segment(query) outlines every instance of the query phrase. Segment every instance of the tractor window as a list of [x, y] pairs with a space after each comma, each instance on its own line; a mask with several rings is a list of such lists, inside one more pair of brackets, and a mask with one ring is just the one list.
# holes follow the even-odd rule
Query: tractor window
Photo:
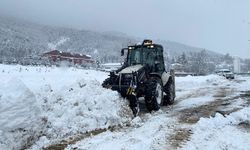
[[153, 50], [145, 48], [144, 50], [143, 48], [143, 56], [144, 64], [147, 64], [151, 69], [154, 65], [154, 61], [155, 53]]
[[165, 69], [164, 65], [163, 54], [163, 50], [159, 48], [157, 48], [156, 52], [155, 63], [154, 61], [155, 65], [155, 71], [157, 72], [161, 72], [165, 70], [164, 67]]
[[153, 72], [163, 72], [164, 70], [164, 64], [163, 59], [162, 50], [155, 48], [157, 49], [149, 49], [145, 48], [143, 54], [144, 65], [145, 64], [146, 64], [151, 68], [149, 69]]
[[164, 70], [163, 53], [162, 49], [158, 47], [152, 48], [147, 48], [145, 47], [141, 48], [142, 47], [131, 50], [128, 51], [128, 55], [127, 59], [128, 63], [129, 66], [139, 64], [146, 65], [150, 68], [151, 72], [163, 72]]
[[141, 64], [141, 53], [139, 49], [135, 50], [130, 50], [128, 54], [128, 64], [131, 65]]

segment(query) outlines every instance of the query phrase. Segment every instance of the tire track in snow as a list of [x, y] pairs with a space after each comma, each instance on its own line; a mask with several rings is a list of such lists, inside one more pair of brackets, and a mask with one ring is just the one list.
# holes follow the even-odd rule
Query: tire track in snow
[[68, 145], [74, 144], [79, 141], [85, 139], [89, 137], [92, 137], [100, 134], [107, 131], [112, 131], [116, 129], [116, 126], [110, 126], [109, 128], [99, 129], [98, 129], [91, 131], [76, 135], [71, 136], [66, 139], [62, 140], [59, 142], [55, 144], [52, 144], [48, 146], [43, 148], [43, 150], [61, 150], [65, 149]]
[[[217, 91], [213, 94], [213, 100], [210, 102], [197, 106], [198, 107], [179, 109], [181, 110], [176, 110], [175, 114], [179, 119], [180, 124], [181, 122], [179, 129], [175, 130], [175, 132], [170, 136], [169, 140], [170, 144], [169, 144], [171, 149], [177, 149], [182, 147], [182, 145], [189, 141], [190, 137], [192, 134], [192, 126], [198, 122], [200, 118], [207, 118], [211, 116], [215, 116], [216, 113], [220, 113], [224, 116], [242, 109], [242, 107], [234, 106], [234, 103], [238, 101], [241, 97], [242, 98], [246, 100], [241, 104], [239, 105], [244, 106], [249, 106], [249, 102], [250, 92], [248, 91], [241, 91], [241, 93], [234, 88], [229, 85], [223, 86], [225, 85], [221, 86], [215, 87], [213, 91]], [[249, 124], [245, 125], [243, 122], [243, 126], [249, 128]], [[198, 93], [197, 95], [197, 93], [192, 96], [196, 96], [198, 95], [202, 96], [202, 94]], [[186, 97], [191, 98], [192, 98], [191, 93]], [[238, 82], [236, 79], [234, 82]]]
[[170, 132], [174, 129], [175, 119], [167, 117], [169, 115], [162, 111], [158, 112], [154, 112], [153, 114], [146, 114], [143, 116], [134, 118], [129, 126], [121, 128], [112, 132], [108, 131], [93, 137], [90, 137], [74, 145], [70, 145], [67, 149], [109, 149], [111, 145], [113, 149], [160, 149], [165, 146], [165, 138], [166, 132]]

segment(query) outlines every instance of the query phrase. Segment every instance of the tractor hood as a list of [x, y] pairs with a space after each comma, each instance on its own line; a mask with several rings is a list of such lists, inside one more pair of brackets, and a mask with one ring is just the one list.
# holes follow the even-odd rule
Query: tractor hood
[[119, 72], [119, 74], [130, 73], [135, 72], [139, 70], [144, 66], [141, 65], [133, 65], [135, 66], [130, 66], [125, 68]]

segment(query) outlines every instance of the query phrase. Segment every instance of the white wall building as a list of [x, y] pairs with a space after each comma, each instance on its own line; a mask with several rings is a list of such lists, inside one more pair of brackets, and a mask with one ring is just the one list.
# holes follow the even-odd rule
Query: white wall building
[[234, 57], [234, 73], [241, 73], [241, 65], [240, 58], [238, 57]]

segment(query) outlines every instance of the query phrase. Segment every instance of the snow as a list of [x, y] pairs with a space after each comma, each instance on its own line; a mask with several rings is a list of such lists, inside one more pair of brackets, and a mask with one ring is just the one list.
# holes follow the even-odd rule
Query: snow
[[240, 81], [233, 86], [238, 87], [236, 88], [240, 91], [247, 91], [248, 90], [249, 92], [250, 88], [250, 77], [238, 77], [240, 76], [237, 77], [238, 79]]
[[[249, 128], [240, 125], [250, 123], [250, 110], [244, 97], [237, 97], [244, 91], [249, 91], [250, 87], [250, 77], [246, 77], [236, 76], [236, 80], [228, 80], [218, 75], [198, 76], [176, 77], [176, 103], [172, 106], [162, 107], [159, 111], [150, 113], [143, 109], [138, 117], [132, 119], [132, 112], [128, 106], [128, 102], [120, 96], [117, 92], [102, 88], [101, 84], [104, 79], [108, 77], [108, 73], [95, 70], [88, 70], [75, 68], [59, 67], [53, 67], [9, 65], [0, 65], [0, 149], [15, 149], [28, 148], [31, 150], [41, 149], [49, 145], [59, 143], [61, 141], [80, 134], [98, 129], [107, 129], [107, 131], [81, 139], [75, 143], [67, 145], [67, 150], [76, 149], [143, 149], [149, 150], [154, 149], [250, 149], [249, 138], [250, 140]], [[232, 99], [232, 103], [224, 109], [229, 110], [236, 108], [235, 112], [225, 115], [218, 113], [213, 116], [207, 118], [201, 117], [198, 122], [191, 124], [180, 123], [179, 116], [182, 109], [194, 109], [202, 105], [207, 105], [217, 99], [215, 96], [221, 90], [226, 90], [225, 97], [220, 97], [221, 100]], [[180, 128], [183, 129], [191, 129], [192, 133], [188, 139], [184, 140], [180, 147], [172, 147], [170, 140]], [[114, 130], [108, 130], [109, 126], [115, 126]]]
[[213, 86], [211, 85], [214, 83], [218, 83], [218, 82], [222, 83], [226, 81], [224, 78], [225, 77], [221, 77], [216, 75], [210, 75], [206, 76], [191, 76], [181, 77], [177, 77], [176, 81], [177, 83], [176, 88], [181, 89], [179, 88], [183, 89], [183, 88], [183, 87], [187, 87], [185, 88], [184, 89], [189, 90], [190, 88], [193, 89], [197, 89], [205, 85]]
[[165, 137], [166, 133], [171, 132], [172, 132], [172, 129], [168, 127], [170, 126], [174, 123], [173, 118], [170, 118], [165, 115], [167, 114], [157, 113], [159, 115], [153, 115], [155, 116], [148, 115], [148, 120], [145, 122], [142, 121], [142, 118], [138, 117], [134, 118], [131, 123], [132, 128], [124, 129], [124, 131], [123, 132], [115, 131], [112, 132], [110, 131], [103, 133], [97, 136], [88, 138], [81, 141], [73, 145], [69, 145], [66, 150], [70, 150], [75, 147], [79, 147], [82, 149], [94, 150], [99, 149], [113, 149], [118, 150], [122, 149], [131, 150], [144, 149], [142, 150], [159, 149], [164, 149]]
[[222, 87], [227, 85], [229, 80], [228, 80], [223, 77], [216, 75], [209, 75], [207, 76], [194, 76], [180, 77], [176, 77], [176, 86], [177, 96], [176, 100], [178, 104], [176, 107], [183, 108], [194, 107], [202, 105], [209, 102], [213, 101], [214, 99], [213, 97], [216, 92], [219, 89], [214, 87]]
[[118, 116], [118, 109], [110, 109], [110, 106], [117, 108], [119, 108], [122, 101], [119, 100], [119, 96], [117, 92], [111, 92], [102, 89], [99, 82], [94, 81], [90, 82], [85, 80], [81, 80], [76, 84], [66, 87], [56, 94], [48, 92], [46, 97], [43, 96], [41, 99], [45, 99], [49, 101], [44, 106], [46, 110], [53, 110], [48, 112], [48, 119], [50, 120], [53, 127], [51, 130], [51, 134], [55, 131], [60, 134], [61, 130], [65, 133], [61, 133], [60, 136], [63, 136], [70, 133], [76, 133], [80, 131], [89, 131], [98, 128], [106, 128], [109, 126], [119, 124], [121, 123], [120, 116]]
[[[62, 89], [65, 86], [72, 84], [78, 80], [83, 78], [87, 80], [95, 80], [99, 82], [101, 82], [107, 77], [107, 73], [95, 71], [96, 70], [85, 70], [73, 68], [63, 67], [58, 68], [56, 67], [41, 67], [19, 66], [21, 65], [14, 66], [0, 65], [0, 71], [1, 75], [5, 80], [6, 81], [11, 78], [17, 78], [23, 81], [29, 89], [33, 92], [39, 92], [41, 87], [46, 86], [44, 85], [49, 86], [51, 87], [53, 91], [58, 91]], [[0, 82], [4, 82], [5, 81], [0, 81]]]
[[240, 110], [224, 117], [224, 116], [218, 113], [214, 117], [206, 118], [201, 118], [197, 124], [193, 127], [193, 134], [190, 141], [185, 144], [182, 148], [184, 150], [202, 149], [209, 150], [211, 149], [216, 150], [224, 149], [233, 150], [237, 149], [244, 150], [249, 150], [250, 148], [250, 141], [249, 143], [250, 136], [249, 132], [245, 131], [243, 130], [245, 129], [239, 129], [238, 124], [246, 122], [250, 123], [250, 109], [249, 107]]
[[[239, 128], [239, 124], [244, 122], [249, 123], [250, 121], [250, 109], [248, 104], [245, 108], [241, 105], [244, 101], [240, 98], [236, 98], [227, 108], [223, 108], [225, 112], [227, 109], [231, 110], [234, 108], [236, 108], [240, 110], [225, 116], [219, 113], [215, 113], [215, 117], [205, 118], [201, 118], [192, 128], [193, 133], [187, 143], [183, 145], [181, 149], [185, 150], [204, 149], [210, 150], [211, 149], [219, 150], [224, 149], [240, 149], [245, 150], [250, 149], [250, 141], [249, 143], [250, 136], [249, 131], [244, 130]], [[214, 94], [221, 88], [228, 88], [232, 89], [235, 93], [230, 95], [230, 94], [222, 98], [233, 98], [233, 96], [241, 94], [241, 91], [250, 91], [250, 78], [237, 76], [235, 80], [228, 80], [223, 77], [215, 75], [210, 75], [203, 77], [178, 77], [176, 80], [176, 85], [178, 92], [177, 100], [178, 102], [175, 107], [178, 109], [190, 108], [199, 106], [211, 102], [215, 100]], [[191, 93], [190, 90], [196, 91]]]
[[21, 145], [24, 145], [28, 139], [37, 140], [37, 136], [43, 132], [46, 123], [42, 121], [41, 111], [37, 102], [35, 96], [25, 85], [22, 81], [14, 78], [12, 78], [0, 87], [0, 103], [1, 101], [0, 110], [0, 146], [4, 149], [21, 149]]
[[209, 96], [205, 97], [202, 98], [200, 97], [185, 99], [185, 101], [182, 101], [178, 103], [178, 106], [182, 108], [192, 107], [196, 107], [207, 103], [214, 100], [212, 96]]
[[[10, 127], [18, 128], [18, 127], [22, 128], [28, 125], [30, 122], [29, 123], [30, 118], [39, 114], [39, 108], [37, 108], [36, 99], [34, 95], [22, 82], [22, 81], [15, 79], [11, 79], [11, 80], [7, 82], [7, 84], [2, 86], [0, 90], [1, 92], [1, 103], [0, 110], [1, 114], [5, 114], [0, 116], [0, 127], [4, 129], [8, 129]], [[24, 107], [25, 105], [29, 106], [28, 108]], [[20, 122], [20, 121], [24, 120], [24, 123]], [[30, 111], [32, 112], [28, 114], [27, 112], [31, 112]], [[15, 117], [18, 116], [17, 118]]]
[[59, 41], [52, 43], [48, 43], [48, 48], [53, 50], [57, 49], [57, 47], [63, 44], [69, 40], [71, 39], [67, 37], [61, 37], [59, 40]]
[[[126, 121], [131, 120], [132, 114], [127, 104], [126, 100], [122, 99], [118, 93], [107, 89], [102, 88], [101, 83], [107, 76], [107, 73], [93, 70], [85, 70], [73, 68], [58, 68], [14, 66], [0, 65], [0, 73], [1, 79], [6, 79], [0, 81], [1, 86], [0, 91], [0, 98], [1, 102], [0, 109], [1, 114], [0, 119], [0, 131], [1, 135], [0, 141], [1, 147], [6, 147], [6, 149], [11, 149], [15, 145], [14, 150], [24, 146], [22, 141], [15, 144], [12, 144], [17, 141], [15, 140], [22, 137], [17, 133], [19, 128], [24, 128], [26, 131], [31, 129], [39, 132], [38, 127], [41, 127], [41, 124], [37, 124], [38, 121], [46, 125], [45, 132], [46, 137], [42, 137], [37, 143], [33, 145], [33, 149], [39, 149], [45, 145], [62, 138], [82, 132], [82, 133], [100, 128], [107, 128], [110, 126], [121, 124]], [[9, 142], [5, 142], [6, 137], [8, 137]], [[128, 109], [124, 114], [124, 110]]]
[[[93, 56], [89, 55], [86, 55], [86, 56], [91, 58]], [[81, 53], [81, 55], [82, 55], [82, 54]]]

